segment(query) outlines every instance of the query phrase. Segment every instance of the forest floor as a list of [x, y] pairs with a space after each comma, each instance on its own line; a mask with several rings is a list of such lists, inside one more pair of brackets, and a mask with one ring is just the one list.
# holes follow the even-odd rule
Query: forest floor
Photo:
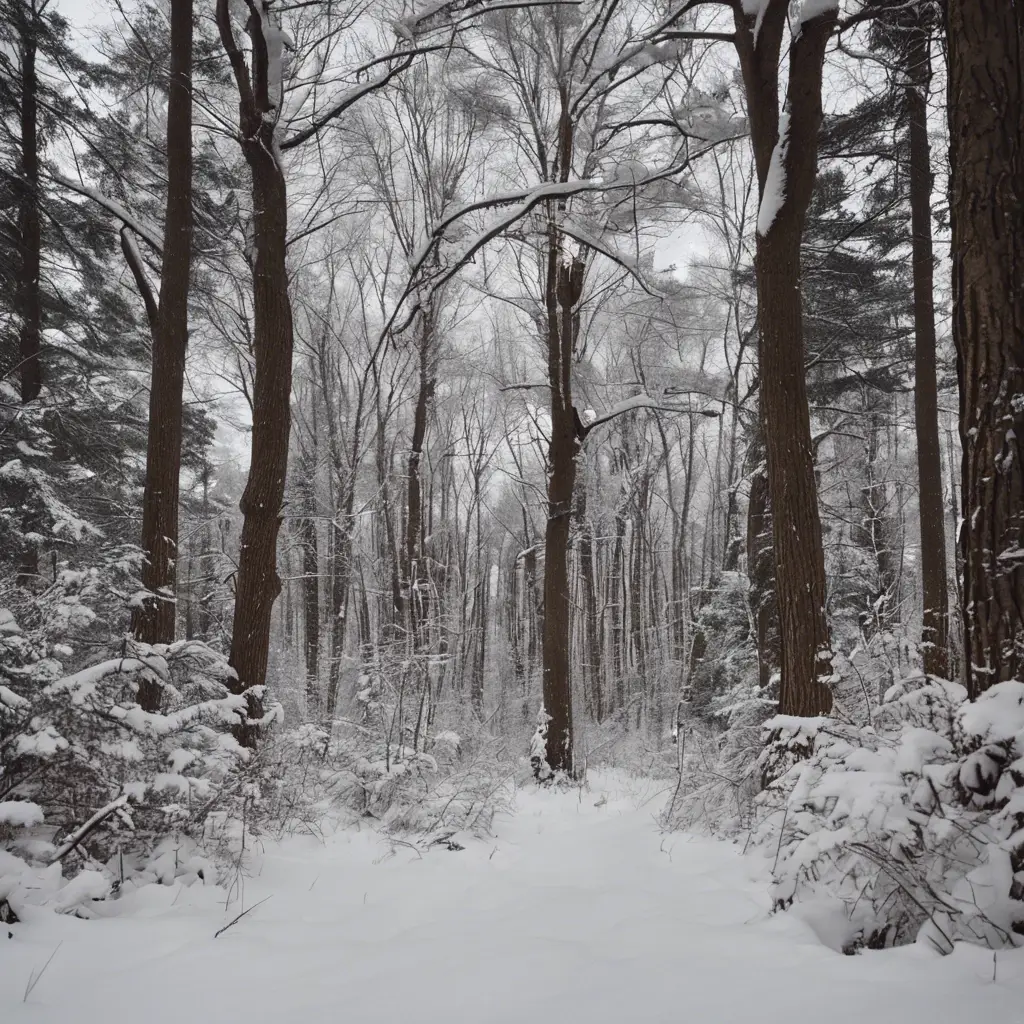
[[[770, 914], [763, 861], [722, 842], [657, 831], [654, 816], [666, 797], [655, 783], [597, 775], [582, 792], [520, 790], [515, 813], [496, 820], [494, 839], [467, 841], [463, 851], [395, 845], [366, 827], [269, 843], [252, 858], [242, 897], [245, 908], [268, 899], [215, 939], [213, 934], [243, 909], [214, 886], [148, 886], [117, 902], [119, 916], [86, 921], [31, 908], [11, 939], [0, 933], [0, 1021], [17, 1022], [188, 1024], [374, 1022], [517, 1024], [539, 1019], [570, 1024], [649, 1022], [733, 1024], [828, 1020], [830, 1024], [983, 1021], [1024, 1024], [1024, 950], [1000, 953], [994, 968], [992, 952], [963, 946], [946, 959], [921, 946], [844, 957], [825, 944], [836, 923], [825, 912]], [[57, 950], [26, 1002], [25, 985]]]

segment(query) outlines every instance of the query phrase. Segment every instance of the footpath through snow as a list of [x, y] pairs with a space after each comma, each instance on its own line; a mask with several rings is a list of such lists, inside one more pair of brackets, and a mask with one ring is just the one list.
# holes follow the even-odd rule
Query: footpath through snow
[[[84, 921], [30, 908], [12, 940], [0, 931], [0, 1022], [54, 1024], [227, 1024], [414, 1021], [418, 1024], [522, 1024], [539, 1019], [574, 1024], [669, 1022], [684, 1024], [766, 1024], [810, 1020], [841, 1024], [959, 1024], [971, 1020], [1024, 1024], [1024, 951], [1000, 953], [994, 982], [992, 952], [963, 946], [947, 959], [920, 947], [846, 957], [832, 951], [798, 913], [771, 915], [759, 862], [718, 841], [657, 833], [653, 816], [664, 799], [651, 784], [598, 776], [584, 792], [521, 791], [514, 816], [498, 819], [497, 838], [453, 852], [437, 847], [422, 855], [366, 829], [340, 831], [322, 842], [309, 836], [269, 846], [253, 861], [244, 894], [245, 907], [271, 897], [215, 940], [213, 933], [241, 910], [237, 902], [225, 911], [221, 889], [150, 886], [124, 899], [115, 918]], [[42, 967], [59, 942], [61, 947], [26, 1002], [21, 1002], [30, 973]]]

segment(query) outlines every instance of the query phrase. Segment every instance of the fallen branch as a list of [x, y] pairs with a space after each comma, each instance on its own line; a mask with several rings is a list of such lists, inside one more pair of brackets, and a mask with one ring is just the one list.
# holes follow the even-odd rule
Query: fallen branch
[[215, 933], [214, 938], [218, 937], [248, 914], [270, 899], [273, 894], [270, 895], [239, 914]]

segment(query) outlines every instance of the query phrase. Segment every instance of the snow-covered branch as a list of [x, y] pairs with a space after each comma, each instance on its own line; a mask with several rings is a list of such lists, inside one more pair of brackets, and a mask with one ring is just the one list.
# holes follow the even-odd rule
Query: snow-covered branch
[[714, 410], [672, 405], [647, 394], [639, 394], [618, 402], [605, 412], [582, 426], [582, 438], [586, 437], [593, 429], [629, 412], [642, 409], [675, 413], [683, 413], [699, 415], [710, 418], [715, 418], [720, 414]]
[[155, 225], [136, 216], [119, 203], [95, 189], [55, 173], [52, 178], [58, 184], [95, 202], [147, 242], [158, 255], [162, 255], [162, 233]]
[[136, 242], [134, 233], [128, 225], [123, 225], [120, 234], [122, 252], [128, 265], [144, 303], [151, 331], [156, 331], [158, 316], [158, 304], [152, 287], [145, 271], [144, 263]]
[[[432, 229], [424, 245], [414, 256], [409, 281], [384, 329], [398, 334], [409, 327], [422, 305], [418, 301], [410, 307], [405, 318], [399, 323], [398, 315], [411, 297], [426, 288], [432, 293], [448, 282], [486, 245], [502, 234], [542, 203], [570, 198], [582, 194], [638, 189], [650, 184], [673, 177], [689, 167], [693, 159], [708, 151], [703, 149], [664, 169], [642, 176], [627, 174], [610, 179], [580, 179], [566, 182], [548, 183], [498, 194], [460, 206], [444, 216]], [[509, 211], [479, 232], [452, 261], [430, 277], [421, 277], [422, 271], [443, 241], [446, 231], [471, 213], [511, 205]]]

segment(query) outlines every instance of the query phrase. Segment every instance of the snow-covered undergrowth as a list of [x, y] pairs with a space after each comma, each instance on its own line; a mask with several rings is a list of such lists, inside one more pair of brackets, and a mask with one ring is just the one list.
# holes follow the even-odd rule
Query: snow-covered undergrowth
[[[258, 753], [241, 748], [232, 732], [247, 713], [247, 699], [230, 692], [234, 674], [222, 653], [199, 641], [147, 646], [125, 637], [112, 650], [109, 627], [95, 611], [116, 604], [94, 572], [63, 572], [53, 585], [20, 608], [25, 627], [9, 609], [0, 608], [0, 919], [13, 922], [27, 906], [44, 906], [83, 917], [96, 916], [99, 902], [154, 884], [236, 884], [256, 843], [298, 831], [319, 832], [329, 823], [366, 816], [387, 832], [444, 842], [453, 831], [486, 832], [496, 812], [507, 806], [521, 761], [478, 725], [459, 734], [438, 727], [400, 744], [367, 712], [365, 724], [339, 719], [329, 731], [314, 725], [267, 728]], [[267, 726], [279, 717], [277, 704], [265, 699]]]
[[830, 718], [808, 719], [774, 718], [766, 724], [770, 742], [758, 764], [767, 779], [775, 779], [758, 799], [760, 820], [752, 836], [774, 862], [773, 897], [780, 908], [825, 896], [840, 899], [851, 921], [844, 944], [851, 948], [925, 941], [947, 953], [959, 939], [999, 948], [1024, 942], [1024, 683], [998, 683], [972, 703], [960, 685], [916, 675], [891, 687], [869, 726], [859, 727]]
[[516, 777], [526, 774], [521, 758], [515, 758], [505, 745], [485, 734], [463, 736], [448, 729], [428, 732], [424, 750], [390, 742], [381, 732], [351, 720], [336, 719], [331, 730], [309, 724], [271, 736], [260, 754], [263, 796], [259, 817], [269, 831], [277, 834], [320, 828], [324, 817], [353, 812], [387, 832], [435, 836], [448, 830], [488, 831], [495, 813], [508, 807]]
[[754, 1020], [769, 1024], [793, 1019], [795, 978], [801, 1006], [825, 1011], [830, 1024], [924, 1020], [932, 1024], [1015, 1020], [1024, 994], [1024, 952], [999, 953], [994, 982], [992, 953], [964, 945], [944, 959], [924, 945], [846, 958], [824, 944], [800, 914], [772, 914], [763, 865], [721, 840], [658, 833], [650, 781], [617, 773], [594, 773], [584, 788], [520, 786], [512, 813], [498, 814], [487, 836], [456, 835], [457, 844], [432, 845], [357, 825], [252, 842], [244, 871], [230, 889], [169, 879], [95, 904], [95, 920], [83, 921], [47, 908], [26, 907], [22, 922], [0, 932], [0, 1019], [6, 1022], [105, 1024], [144, 1020], [151, 1024], [344, 1020], [369, 1024], [413, 1017], [422, 1024], [519, 1024], [540, 1015], [592, 1024], [692, 1021], [709, 1024]]
[[[167, 840], [174, 839], [176, 874], [212, 878], [216, 870], [210, 857], [196, 850], [196, 842], [218, 816], [225, 817], [244, 796], [241, 771], [248, 757], [230, 733], [245, 712], [246, 700], [229, 692], [231, 671], [222, 655], [199, 642], [149, 646], [125, 640], [115, 657], [102, 648], [79, 670], [66, 673], [61, 658], [74, 656], [71, 647], [57, 638], [59, 628], [88, 627], [95, 617], [84, 598], [91, 584], [88, 575], [68, 574], [39, 603], [50, 612], [35, 629], [22, 629], [9, 610], [0, 610], [0, 913], [12, 919], [15, 905], [47, 903], [63, 911], [87, 914], [93, 902], [126, 884], [142, 884], [167, 875]], [[147, 686], [157, 695], [160, 711], [147, 712], [139, 705], [139, 688]]]

